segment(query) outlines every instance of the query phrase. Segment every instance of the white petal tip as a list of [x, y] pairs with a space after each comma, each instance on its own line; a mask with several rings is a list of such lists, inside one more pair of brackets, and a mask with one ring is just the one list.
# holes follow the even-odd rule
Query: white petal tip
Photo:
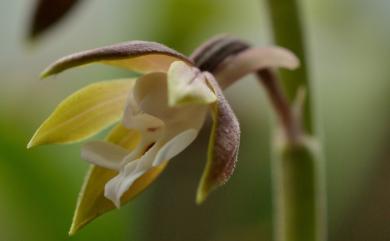
[[189, 129], [180, 133], [165, 144], [158, 152], [154, 161], [153, 162], [152, 166], [157, 166], [170, 159], [177, 155], [190, 145], [195, 139], [197, 137], [198, 131], [194, 129]]
[[120, 201], [113, 201], [114, 204], [117, 209], [120, 209], [121, 208], [121, 204]]
[[85, 144], [81, 150], [81, 158], [95, 165], [114, 170], [119, 170], [121, 166], [122, 159], [129, 154], [127, 150], [121, 147], [108, 142], [98, 141], [94, 141]]
[[106, 198], [112, 202], [117, 209], [118, 209], [122, 206], [121, 205], [120, 197], [114, 193], [113, 194], [111, 189], [110, 191], [107, 187], [107, 183], [106, 186], [104, 195], [105, 197]]

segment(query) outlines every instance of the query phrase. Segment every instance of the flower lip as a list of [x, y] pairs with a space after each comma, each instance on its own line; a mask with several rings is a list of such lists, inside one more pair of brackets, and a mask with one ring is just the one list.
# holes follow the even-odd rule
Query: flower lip
[[[41, 75], [41, 78], [45, 78], [52, 75], [57, 74], [70, 68], [95, 62], [101, 62], [116, 65], [113, 61], [118, 61], [135, 58], [156, 55], [164, 57], [171, 57], [170, 62], [177, 60], [181, 60], [190, 65], [194, 65], [192, 61], [180, 53], [164, 45], [155, 42], [141, 41], [128, 41], [130, 42], [125, 42], [89, 50], [83, 51], [66, 56], [56, 61], [44, 70]], [[131, 68], [131, 64], [125, 67]], [[124, 67], [125, 63], [120, 67]], [[152, 65], [157, 63], [151, 63]]]
[[[112, 201], [116, 207], [120, 207], [122, 197], [133, 185], [137, 180], [154, 168], [160, 166], [181, 152], [192, 143], [197, 136], [200, 128], [202, 127], [209, 107], [209, 103], [204, 103], [200, 104], [196, 99], [182, 106], [170, 106], [168, 102], [168, 79], [169, 73], [156, 72], [146, 74], [138, 78], [129, 96], [125, 113], [122, 120], [123, 125], [140, 133], [140, 141], [132, 151], [127, 150], [114, 144], [103, 142], [91, 142], [83, 147], [82, 155], [84, 159], [91, 163], [99, 166], [117, 171], [118, 175], [109, 180], [105, 185], [104, 193], [105, 197]], [[179, 70], [184, 70], [184, 75], [179, 74], [180, 79], [186, 77], [190, 80], [197, 71], [182, 62], [176, 62], [177, 67], [180, 67]], [[205, 80], [199, 81], [197, 85], [192, 86], [192, 82], [188, 87], [199, 90], [200, 85], [209, 88]]]
[[129, 162], [124, 165], [119, 172], [119, 174], [108, 182], [105, 186], [105, 197], [111, 200], [118, 209], [121, 205], [121, 198], [126, 191], [133, 185], [136, 180], [153, 168], [163, 164], [181, 152], [191, 144], [198, 134], [198, 130], [192, 129], [187, 130], [179, 133], [174, 137], [165, 143], [156, 143], [149, 149], [138, 159]]

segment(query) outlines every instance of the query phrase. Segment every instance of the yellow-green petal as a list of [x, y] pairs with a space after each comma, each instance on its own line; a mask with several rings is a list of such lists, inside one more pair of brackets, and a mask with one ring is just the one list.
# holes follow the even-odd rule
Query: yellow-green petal
[[91, 136], [118, 120], [122, 116], [125, 106], [127, 97], [132, 89], [135, 79], [122, 79], [118, 80], [106, 81], [92, 84], [78, 91], [71, 95], [58, 105], [54, 111], [43, 123], [38, 129], [28, 144], [28, 148], [39, 145], [57, 143], [69, 143], [79, 141]]
[[214, 78], [210, 74], [208, 78], [218, 98], [217, 102], [211, 105], [211, 113], [213, 121], [208, 150], [208, 158], [198, 189], [196, 201], [199, 204], [203, 202], [211, 191], [227, 182], [233, 173], [237, 160], [238, 151], [240, 142], [240, 129], [238, 121], [230, 106], [223, 95], [222, 91]]
[[80, 52], [63, 57], [52, 64], [40, 75], [44, 78], [71, 68], [93, 63], [102, 63], [116, 66], [140, 73], [161, 72], [166, 72], [172, 62], [180, 60], [185, 62], [190, 65], [193, 65], [191, 61], [187, 57], [164, 45], [155, 42], [137, 41], [132, 41], [128, 42], [120, 43], [108, 46]]
[[[70, 236], [74, 234], [79, 230], [94, 219], [107, 212], [115, 208], [114, 204], [104, 196], [104, 188], [106, 183], [112, 178], [118, 174], [116, 171], [111, 170], [93, 165], [91, 165], [85, 179], [83, 187], [80, 193], [72, 224], [69, 232]], [[154, 181], [164, 169], [167, 164], [167, 162], [162, 163], [162, 164], [151, 169], [138, 179], [125, 194], [121, 197], [121, 203], [126, 203], [128, 202], [140, 193]], [[125, 128], [122, 124], [118, 124], [108, 136], [107, 141], [122, 146], [130, 151], [133, 150], [140, 140], [140, 134], [136, 131]]]

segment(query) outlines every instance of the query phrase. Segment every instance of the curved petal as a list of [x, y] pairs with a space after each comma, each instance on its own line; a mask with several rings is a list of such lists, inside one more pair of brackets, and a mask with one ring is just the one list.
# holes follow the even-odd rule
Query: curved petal
[[[150, 73], [139, 78], [134, 87], [134, 102], [138, 105], [139, 111], [142, 115], [146, 114], [152, 117], [154, 117], [162, 121], [168, 131], [174, 129], [176, 132], [171, 138], [178, 133], [190, 129], [200, 129], [203, 124], [206, 113], [209, 105], [196, 103], [173, 107], [168, 105], [167, 80], [167, 75], [163, 73]], [[125, 112], [124, 120], [130, 120], [138, 115], [129, 111]], [[128, 108], [132, 108], [133, 104], [128, 104]], [[160, 127], [157, 124], [156, 127]]]
[[193, 61], [197, 67], [203, 71], [207, 71], [213, 74], [215, 71], [222, 62], [230, 57], [234, 56], [250, 47], [249, 43], [246, 42], [226, 34], [221, 34], [223, 35], [218, 35], [209, 39], [194, 50], [190, 57]]
[[116, 66], [141, 73], [158, 72], [166, 72], [172, 62], [179, 60], [183, 61], [190, 65], [193, 65], [191, 61], [183, 55], [159, 43], [142, 41], [131, 41], [85, 51], [84, 51], [69, 55], [58, 60], [52, 64], [41, 74], [42, 78], [48, 77], [48, 76], [59, 73], [70, 68], [97, 62]]
[[234, 113], [222, 93], [222, 91], [214, 78], [210, 75], [208, 78], [215, 91], [218, 98], [218, 102], [212, 105], [212, 114], [213, 124], [209, 142], [208, 159], [199, 185], [196, 199], [197, 203], [202, 203], [210, 192], [219, 186], [223, 185], [230, 177], [233, 173], [236, 164], [240, 140], [240, 130], [239, 123]]
[[121, 167], [122, 160], [128, 155], [128, 150], [117, 145], [108, 142], [100, 141], [94, 141], [86, 144], [82, 147], [81, 154], [82, 159], [87, 161], [95, 165], [114, 170], [119, 171]]
[[106, 138], [106, 141], [120, 146], [128, 150], [129, 152], [135, 149], [141, 140], [141, 137], [139, 132], [130, 128], [126, 128], [123, 124], [119, 123], [112, 129]]
[[[115, 208], [114, 204], [104, 196], [104, 189], [107, 182], [116, 176], [119, 172], [94, 165], [91, 165], [86, 177], [81, 191], [79, 197], [69, 234], [73, 235], [84, 226], [99, 216]], [[137, 146], [140, 140], [139, 132], [125, 128], [122, 124], [118, 124], [111, 132], [108, 136], [107, 141], [121, 146], [130, 152]], [[162, 163], [164, 164], [152, 168], [141, 177], [136, 180], [129, 190], [124, 193], [121, 200], [122, 204], [128, 202], [140, 193], [154, 181], [165, 168], [167, 163]]]
[[192, 129], [191, 129], [180, 133], [165, 144], [158, 152], [153, 162], [153, 166], [157, 166], [160, 165], [167, 160], [169, 160], [180, 153], [181, 152], [186, 148], [194, 141], [198, 134], [198, 130]]
[[88, 86], [76, 92], [68, 97], [62, 102], [57, 107], [54, 111], [43, 123], [38, 129], [28, 144], [28, 148], [42, 144], [55, 143], [68, 143], [82, 140], [93, 135], [116, 121], [122, 116], [128, 94], [131, 90], [134, 84], [134, 79], [126, 79], [122, 80], [115, 80], [96, 83]]
[[105, 196], [109, 199], [119, 208], [121, 204], [121, 198], [126, 191], [131, 188], [135, 181], [151, 169], [156, 166], [162, 165], [181, 152], [193, 142], [199, 131], [192, 129], [190, 129], [179, 134], [160, 147], [160, 143], [157, 143], [150, 148], [141, 158], [129, 162], [125, 167], [118, 175], [109, 181], [105, 187]]
[[[107, 199], [104, 195], [104, 188], [107, 182], [116, 176], [117, 172], [112, 170], [92, 165], [91, 165], [87, 173], [84, 184], [80, 193], [76, 209], [73, 218], [72, 224], [68, 235], [73, 235], [90, 222], [96, 218], [116, 208], [115, 207], [112, 201]], [[161, 173], [165, 168], [167, 163], [163, 163], [162, 165], [154, 167], [144, 174], [144, 175], [134, 182], [130, 189], [124, 193], [121, 199], [121, 203], [123, 204], [128, 202], [134, 198], [149, 186]]]
[[219, 34], [207, 39], [207, 40], [196, 48], [193, 52], [190, 57], [193, 61], [200, 69], [204, 70], [206, 68], [202, 68], [205, 61], [210, 55], [208, 54], [214, 52], [216, 48], [230, 40], [230, 35], [225, 33], [221, 33], [223, 34]]
[[144, 98], [150, 95], [156, 96], [155, 98], [159, 97], [162, 101], [166, 94], [167, 78], [167, 73], [156, 72], [152, 73], [146, 74], [138, 78], [138, 80], [135, 84], [133, 94], [134, 92], [134, 101], [138, 104], [136, 105], [141, 105]]
[[105, 186], [105, 190], [104, 194], [106, 198], [110, 199], [115, 205], [118, 209], [121, 204], [122, 195], [130, 189], [137, 179], [138, 179], [150, 170], [153, 166], [152, 167], [153, 160], [157, 151], [157, 146], [154, 146], [138, 159], [130, 162], [119, 172], [119, 174], [107, 182]]
[[[165, 74], [161, 73], [150, 73], [142, 76], [138, 78], [133, 90], [130, 94], [127, 101], [122, 122], [127, 128], [131, 129], [135, 129], [139, 130], [143, 132], [147, 131], [148, 129], [153, 130], [157, 130], [164, 126], [163, 121], [158, 118], [143, 112], [139, 105], [141, 101], [148, 93], [154, 89], [155, 92], [160, 90], [154, 87], [160, 87], [155, 85], [159, 79], [158, 77], [155, 81], [155, 76], [159, 77], [160, 75], [165, 76]], [[155, 103], [155, 105], [159, 105], [162, 103]]]
[[281, 68], [294, 69], [299, 67], [299, 60], [293, 53], [286, 49], [279, 47], [266, 47], [264, 48], [251, 48], [244, 51], [229, 59], [224, 63], [214, 72], [216, 78], [222, 89], [224, 89], [235, 81], [245, 76], [246, 75], [262, 69], [269, 68]]
[[207, 84], [207, 81], [203, 73], [198, 70], [197, 68], [189, 66], [181, 61], [177, 61], [172, 63], [169, 69], [167, 74], [168, 88], [168, 104], [171, 106], [176, 106], [186, 104], [209, 104], [215, 102], [217, 98], [213, 92]]

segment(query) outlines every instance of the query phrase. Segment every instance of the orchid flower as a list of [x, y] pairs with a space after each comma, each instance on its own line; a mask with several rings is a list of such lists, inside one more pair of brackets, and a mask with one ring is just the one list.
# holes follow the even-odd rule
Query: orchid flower
[[[220, 86], [226, 87], [239, 78], [260, 68], [277, 67], [296, 68], [297, 59], [288, 51], [280, 48], [260, 49], [245, 51], [221, 65], [223, 67], [215, 71], [219, 84], [213, 74], [199, 69], [191, 59], [161, 44], [141, 41], [131, 41], [77, 53], [62, 58], [50, 65], [42, 74], [44, 78], [74, 67], [95, 63], [101, 63], [127, 69], [142, 74], [137, 78], [133, 78], [104, 81], [92, 84], [67, 97], [40, 126], [28, 144], [28, 148], [39, 145], [58, 143], [63, 144], [81, 141], [116, 123], [104, 141], [90, 141], [83, 145], [80, 156], [91, 164], [79, 197], [70, 233], [71, 235], [98, 216], [128, 202], [153, 182], [164, 169], [170, 160], [184, 150], [195, 140], [209, 112], [213, 121], [210, 137], [207, 163], [199, 185], [196, 199], [197, 203], [202, 203], [210, 192], [227, 181], [232, 174], [236, 164], [240, 139], [240, 130], [238, 120], [224, 96]], [[233, 66], [240, 66], [239, 70]]]

